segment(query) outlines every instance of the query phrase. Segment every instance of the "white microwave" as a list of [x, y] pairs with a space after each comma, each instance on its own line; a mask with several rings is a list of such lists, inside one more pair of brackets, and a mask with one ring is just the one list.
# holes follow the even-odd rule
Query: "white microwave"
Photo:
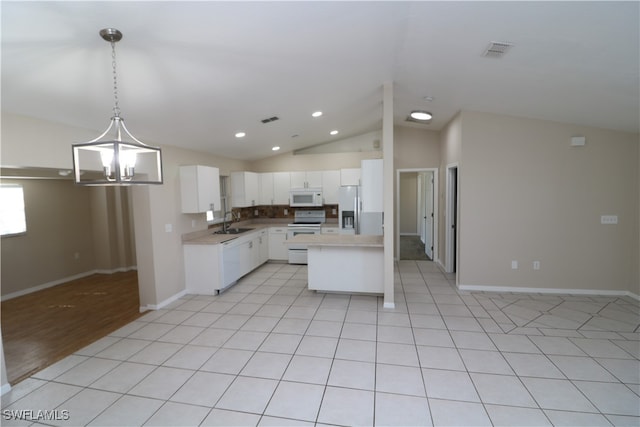
[[290, 190], [290, 207], [314, 207], [323, 206], [323, 194], [321, 188], [294, 188]]

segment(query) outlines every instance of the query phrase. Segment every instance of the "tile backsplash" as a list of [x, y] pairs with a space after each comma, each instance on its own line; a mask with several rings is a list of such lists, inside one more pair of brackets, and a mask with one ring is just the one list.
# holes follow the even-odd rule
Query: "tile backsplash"
[[[260, 218], [271, 219], [289, 219], [293, 220], [295, 209], [308, 210], [304, 208], [293, 208], [287, 205], [263, 205], [261, 206], [243, 208], [234, 208], [232, 212], [239, 214], [241, 220], [260, 219]], [[325, 205], [321, 208], [308, 208], [311, 209], [324, 209], [327, 220], [336, 219], [338, 218], [338, 205]], [[285, 209], [287, 212], [285, 215]], [[335, 214], [333, 213], [335, 209]]]

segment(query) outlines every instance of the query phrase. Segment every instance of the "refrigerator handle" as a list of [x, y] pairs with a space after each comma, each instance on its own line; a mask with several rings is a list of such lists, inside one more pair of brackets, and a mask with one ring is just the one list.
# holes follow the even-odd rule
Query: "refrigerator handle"
[[354, 223], [355, 229], [355, 234], [360, 234], [360, 219], [361, 207], [361, 203], [359, 195], [357, 195], [355, 201], [354, 213], [355, 219], [355, 225]]

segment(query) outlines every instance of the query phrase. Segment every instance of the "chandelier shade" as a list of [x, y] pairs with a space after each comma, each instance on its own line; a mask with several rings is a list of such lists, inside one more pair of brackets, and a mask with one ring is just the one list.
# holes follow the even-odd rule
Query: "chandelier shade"
[[137, 139], [128, 131], [120, 114], [117, 92], [117, 82], [115, 52], [115, 43], [122, 38], [122, 33], [115, 29], [109, 28], [99, 31], [102, 38], [111, 43], [114, 87], [114, 115], [107, 130], [98, 137], [90, 141], [72, 144], [74, 179], [75, 183], [79, 185], [108, 186], [143, 184], [163, 184], [161, 149], [154, 147], [148, 146]]
[[[131, 136], [132, 141], [123, 141], [121, 135], [123, 129], [127, 134], [123, 119], [119, 117], [113, 117], [111, 125], [105, 134], [97, 139], [88, 142], [73, 144], [72, 149], [74, 172], [74, 179], [76, 184], [97, 186], [147, 184], [163, 184], [162, 169], [162, 160], [160, 148], [152, 147], [142, 143]], [[112, 128], [120, 129], [115, 131], [117, 135], [116, 139], [111, 139], [106, 136]]]

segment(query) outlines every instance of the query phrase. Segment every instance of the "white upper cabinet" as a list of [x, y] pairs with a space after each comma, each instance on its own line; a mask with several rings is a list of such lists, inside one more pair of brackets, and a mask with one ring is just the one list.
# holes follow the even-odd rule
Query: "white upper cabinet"
[[289, 205], [290, 181], [290, 172], [269, 172], [267, 173], [259, 173], [259, 205]]
[[350, 168], [346, 169], [340, 169], [340, 186], [355, 185], [360, 185], [361, 173], [361, 168]]
[[383, 212], [383, 159], [372, 159], [370, 160], [362, 160], [361, 164], [362, 168], [361, 184], [362, 192], [362, 212]]
[[303, 171], [299, 172], [291, 172], [291, 188], [310, 188], [314, 187], [321, 188], [322, 186], [322, 171]]
[[291, 188], [290, 181], [290, 172], [273, 172], [273, 186], [274, 200], [273, 204], [280, 205], [289, 205], [290, 189]]
[[248, 207], [257, 205], [259, 202], [259, 195], [260, 191], [258, 173], [250, 172], [242, 171], [244, 172], [231, 172], [231, 191], [232, 207]]
[[274, 180], [273, 173], [269, 172], [270, 173], [259, 173], [259, 185], [260, 189], [259, 194], [259, 205], [270, 205], [274, 204]]
[[328, 170], [322, 172], [322, 186], [323, 190], [324, 204], [338, 204], [339, 202], [340, 173], [340, 171], [336, 170]]
[[215, 167], [196, 165], [192, 166], [181, 166], [179, 171], [180, 175], [181, 196], [182, 208], [182, 213], [202, 213], [211, 210], [221, 210], [220, 188], [219, 169]]

